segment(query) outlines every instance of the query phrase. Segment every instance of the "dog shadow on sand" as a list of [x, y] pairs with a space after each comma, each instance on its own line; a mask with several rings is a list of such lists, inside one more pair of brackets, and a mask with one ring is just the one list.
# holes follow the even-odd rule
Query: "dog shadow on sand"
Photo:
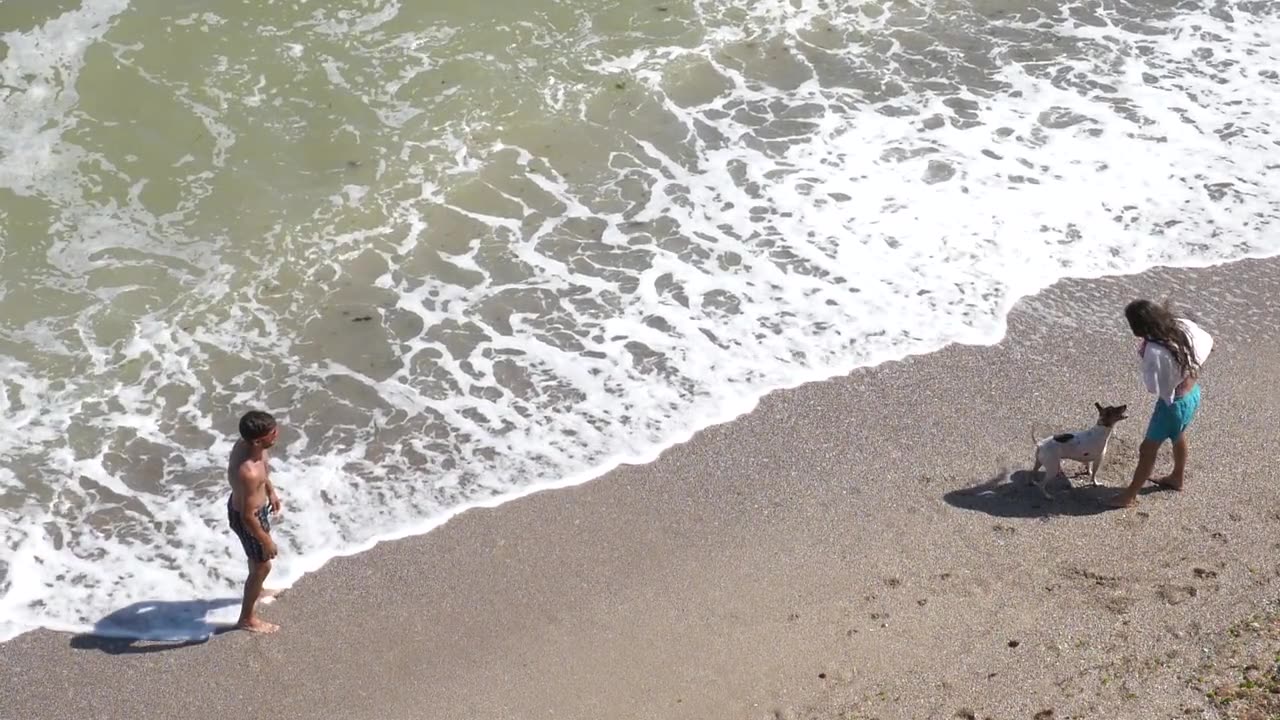
[[96, 650], [110, 654], [138, 654], [178, 649], [206, 643], [212, 637], [232, 630], [233, 626], [213, 623], [207, 619], [209, 612], [241, 604], [240, 598], [229, 597], [210, 600], [138, 602], [111, 613], [98, 621], [90, 632], [71, 637], [70, 647], [80, 650]]
[[1091, 486], [1084, 476], [1070, 483], [1062, 478], [1046, 483], [1054, 498], [1046, 498], [1032, 482], [1040, 480], [1042, 473], [1021, 470], [1010, 473], [1002, 473], [992, 479], [972, 487], [951, 491], [944, 495], [944, 501], [953, 507], [980, 512], [997, 517], [1012, 518], [1040, 518], [1058, 516], [1088, 516], [1102, 513], [1113, 509], [1106, 503], [1122, 489], [1114, 486]]

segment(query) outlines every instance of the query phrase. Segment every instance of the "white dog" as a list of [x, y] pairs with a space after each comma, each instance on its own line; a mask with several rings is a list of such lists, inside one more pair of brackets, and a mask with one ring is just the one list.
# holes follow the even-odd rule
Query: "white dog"
[[1045, 466], [1045, 476], [1038, 486], [1047, 499], [1052, 497], [1047, 489], [1048, 483], [1063, 474], [1061, 460], [1072, 460], [1087, 464], [1092, 485], [1098, 486], [1097, 476], [1103, 464], [1109, 441], [1116, 423], [1126, 418], [1127, 405], [1105, 407], [1095, 403], [1098, 414], [1097, 424], [1083, 432], [1059, 434], [1036, 441], [1036, 453], [1033, 474]]

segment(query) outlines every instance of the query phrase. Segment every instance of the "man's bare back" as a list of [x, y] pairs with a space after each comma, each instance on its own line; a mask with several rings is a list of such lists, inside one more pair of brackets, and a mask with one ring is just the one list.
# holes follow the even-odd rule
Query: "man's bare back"
[[279, 627], [256, 617], [256, 604], [263, 591], [263, 583], [271, 569], [271, 561], [277, 554], [277, 547], [270, 535], [270, 515], [279, 513], [281, 506], [280, 499], [270, 481], [267, 450], [274, 444], [279, 434], [275, 419], [265, 412], [251, 410], [240, 419], [240, 439], [235, 443], [228, 462], [227, 476], [231, 489], [227, 508], [229, 525], [240, 541], [248, 559], [249, 571], [238, 627], [252, 632], [267, 633], [275, 632]]

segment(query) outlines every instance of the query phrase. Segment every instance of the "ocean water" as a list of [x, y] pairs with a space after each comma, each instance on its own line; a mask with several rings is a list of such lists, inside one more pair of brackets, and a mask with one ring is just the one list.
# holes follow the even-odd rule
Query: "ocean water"
[[245, 562], [224, 522], [225, 464], [242, 411], [267, 408], [284, 424], [273, 468], [286, 504], [274, 585], [287, 585], [332, 557], [433, 528], [461, 509], [586, 480], [621, 462], [643, 461], [701, 428], [749, 410], [765, 392], [955, 343], [997, 342], [1011, 303], [1062, 278], [1138, 272], [1154, 265], [1201, 265], [1280, 252], [1280, 7], [1274, 1], [656, 0], [396, 1], [0, 0], [0, 641], [36, 627], [158, 638], [197, 636], [237, 611], [224, 606], [204, 619], [143, 612], [150, 604], [237, 596]]

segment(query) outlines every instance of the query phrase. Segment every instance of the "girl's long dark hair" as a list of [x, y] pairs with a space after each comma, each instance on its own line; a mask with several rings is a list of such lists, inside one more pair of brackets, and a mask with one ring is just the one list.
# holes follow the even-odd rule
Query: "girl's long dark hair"
[[1190, 374], [1196, 369], [1194, 352], [1190, 339], [1166, 303], [1162, 305], [1140, 298], [1128, 304], [1125, 309], [1125, 316], [1133, 333], [1137, 336], [1160, 343], [1171, 353], [1175, 361], [1184, 372]]

